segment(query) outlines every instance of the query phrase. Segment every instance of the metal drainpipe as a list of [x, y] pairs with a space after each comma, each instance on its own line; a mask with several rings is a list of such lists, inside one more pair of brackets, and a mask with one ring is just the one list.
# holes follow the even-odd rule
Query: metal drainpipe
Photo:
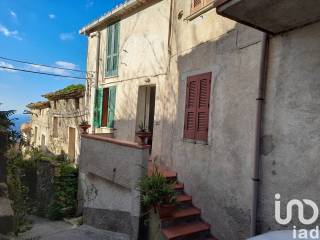
[[264, 33], [262, 41], [260, 63], [260, 69], [258, 87], [257, 107], [256, 114], [256, 118], [255, 141], [255, 149], [253, 169], [252, 185], [253, 189], [252, 203], [251, 214], [251, 221], [250, 232], [251, 236], [255, 236], [257, 233], [257, 218], [259, 195], [260, 181], [261, 149], [262, 122], [263, 120], [263, 111], [265, 92], [265, 87], [267, 75], [268, 63], [268, 59], [269, 39], [268, 34]]
[[[101, 33], [98, 31], [93, 35], [97, 37], [97, 41], [96, 58], [96, 68], [95, 73], [96, 71], [95, 77], [95, 81], [93, 87], [93, 97], [91, 97], [91, 112], [93, 113], [92, 116], [92, 123], [95, 123], [94, 122], [94, 108], [95, 100], [96, 90], [98, 87], [99, 76], [100, 64], [100, 49], [101, 37]], [[92, 133], [95, 133], [95, 129], [94, 124], [92, 124]]]

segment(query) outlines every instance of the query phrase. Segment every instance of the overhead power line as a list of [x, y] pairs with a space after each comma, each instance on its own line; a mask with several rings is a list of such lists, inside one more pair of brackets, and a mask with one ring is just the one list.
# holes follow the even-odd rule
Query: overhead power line
[[0, 56], [0, 60], [1, 59], [9, 61], [21, 63], [25, 64], [38, 66], [50, 68], [64, 70], [76, 72], [86, 73], [86, 71], [74, 69], [61, 67], [53, 66], [42, 64], [35, 63], [27, 61], [14, 59]]
[[88, 78], [82, 77], [72, 76], [68, 75], [56, 74], [52, 73], [48, 73], [36, 71], [29, 70], [17, 68], [12, 67], [0, 66], [0, 68], [14, 71], [18, 71], [30, 73], [45, 75], [51, 76], [62, 77], [76, 79], [84, 79], [84, 80]]

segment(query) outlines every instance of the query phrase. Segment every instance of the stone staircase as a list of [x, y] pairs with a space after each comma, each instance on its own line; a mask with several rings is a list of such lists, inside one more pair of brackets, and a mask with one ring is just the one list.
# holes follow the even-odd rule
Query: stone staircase
[[[201, 219], [201, 210], [194, 206], [192, 202], [192, 197], [188, 195], [184, 192], [184, 184], [179, 182], [178, 182], [177, 173], [165, 167], [157, 166], [158, 170], [169, 180], [175, 180], [177, 183], [174, 188], [177, 193], [177, 197], [178, 207], [170, 218], [164, 218], [160, 219], [161, 234], [162, 240], [218, 240], [212, 236], [210, 232], [210, 225]], [[153, 166], [151, 162], [149, 165], [149, 173], [152, 172]]]

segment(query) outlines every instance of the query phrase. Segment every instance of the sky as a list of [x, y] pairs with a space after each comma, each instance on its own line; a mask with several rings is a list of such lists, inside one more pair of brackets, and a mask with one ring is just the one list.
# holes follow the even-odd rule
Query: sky
[[[86, 66], [87, 40], [85, 36], [79, 34], [79, 30], [86, 25], [102, 15], [123, 1], [124, 0], [0, 0], [0, 57], [22, 60], [30, 62], [81, 70], [85, 70]], [[0, 69], [0, 110], [7, 110], [12, 109], [17, 110], [17, 113], [22, 113], [28, 103], [44, 100], [41, 96], [46, 93], [61, 89], [71, 84], [85, 83], [85, 80], [46, 76], [10, 70]], [[27, 65], [6, 60], [0, 59], [0, 66], [19, 68], [35, 71], [42, 71], [50, 73], [68, 75], [85, 76], [81, 73], [65, 72], [65, 70], [45, 68], [33, 65]]]

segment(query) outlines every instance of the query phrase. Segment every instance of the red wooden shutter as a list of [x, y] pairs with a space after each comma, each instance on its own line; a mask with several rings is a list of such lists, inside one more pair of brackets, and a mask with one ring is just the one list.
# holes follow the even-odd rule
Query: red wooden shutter
[[197, 80], [197, 88], [198, 95], [196, 121], [196, 128], [195, 139], [203, 141], [207, 141], [208, 139], [208, 134], [209, 112], [210, 95], [211, 79], [211, 73], [207, 73], [196, 76]]
[[198, 86], [197, 79], [193, 77], [189, 77], [187, 80], [187, 92], [186, 99], [185, 116], [184, 137], [184, 138], [191, 139], [195, 139], [196, 123], [197, 104], [198, 94], [198, 90], [197, 92]]
[[101, 126], [103, 127], [107, 127], [108, 117], [108, 108], [109, 102], [108, 104], [109, 92], [109, 88], [104, 88], [103, 91], [103, 100], [102, 113]]

